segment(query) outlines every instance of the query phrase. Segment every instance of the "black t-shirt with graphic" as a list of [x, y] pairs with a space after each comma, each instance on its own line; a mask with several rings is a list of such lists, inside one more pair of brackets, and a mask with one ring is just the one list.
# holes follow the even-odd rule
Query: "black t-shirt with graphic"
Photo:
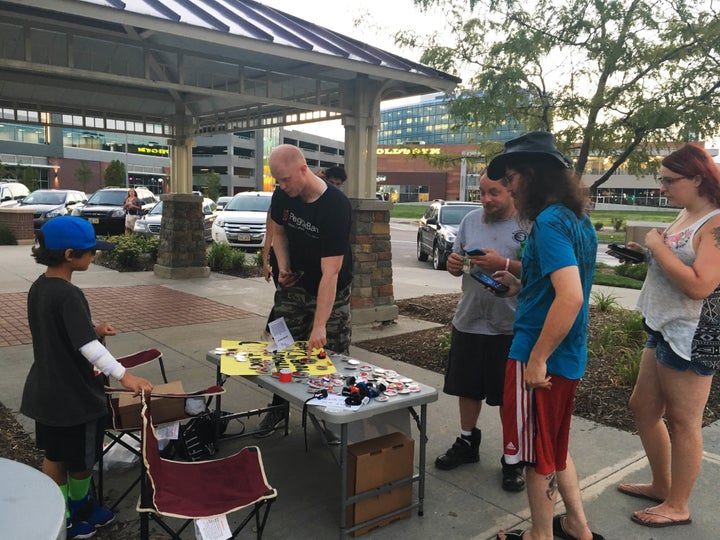
[[317, 295], [321, 275], [321, 258], [340, 255], [344, 256], [342, 267], [338, 275], [337, 291], [346, 287], [352, 282], [352, 259], [350, 245], [351, 205], [346, 196], [333, 186], [328, 186], [324, 193], [313, 203], [305, 203], [299, 198], [292, 198], [279, 188], [275, 190], [271, 204], [271, 214], [273, 221], [284, 227], [284, 231], [287, 238], [290, 258], [290, 268], [295, 272], [302, 270], [304, 274], [297, 284], [311, 294]]

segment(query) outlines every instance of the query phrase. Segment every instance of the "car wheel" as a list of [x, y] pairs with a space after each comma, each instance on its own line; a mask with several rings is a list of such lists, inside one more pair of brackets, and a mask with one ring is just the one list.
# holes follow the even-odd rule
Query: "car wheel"
[[446, 267], [446, 262], [442, 255], [438, 244], [435, 244], [433, 248], [433, 268], [436, 270], [444, 270]]
[[424, 262], [428, 260], [428, 254], [423, 251], [422, 247], [421, 236], [418, 235], [417, 242], [417, 259], [422, 262]]

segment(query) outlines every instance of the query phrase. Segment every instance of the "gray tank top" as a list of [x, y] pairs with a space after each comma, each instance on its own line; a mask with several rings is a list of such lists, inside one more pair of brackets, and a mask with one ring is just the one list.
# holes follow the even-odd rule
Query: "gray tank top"
[[[695, 300], [686, 296], [670, 281], [661, 267], [648, 250], [646, 254], [648, 263], [648, 272], [637, 303], [637, 308], [644, 316], [649, 327], [661, 333], [674, 352], [689, 362], [691, 355], [691, 344], [699, 319], [702, 304], [702, 300]], [[665, 241], [675, 255], [679, 257], [689, 267], [694, 263], [696, 256], [693, 246], [693, 238], [702, 225], [714, 216], [720, 213], [720, 209], [716, 209], [701, 218], [689, 227], [683, 230], [666, 236]]]

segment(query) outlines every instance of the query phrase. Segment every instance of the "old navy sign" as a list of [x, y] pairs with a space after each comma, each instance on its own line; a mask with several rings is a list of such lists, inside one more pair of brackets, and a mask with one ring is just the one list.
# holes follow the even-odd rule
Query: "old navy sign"
[[393, 148], [377, 148], [377, 155], [387, 155], [385, 156], [394, 155], [441, 155], [441, 148], [437, 147], [395, 147]]

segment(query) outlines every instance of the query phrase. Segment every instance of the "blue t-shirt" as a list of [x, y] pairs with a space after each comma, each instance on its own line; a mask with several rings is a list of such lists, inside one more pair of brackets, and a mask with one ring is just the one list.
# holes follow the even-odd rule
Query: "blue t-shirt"
[[570, 266], [578, 266], [585, 301], [571, 329], [547, 361], [547, 372], [571, 379], [578, 379], [584, 375], [587, 361], [587, 335], [589, 299], [594, 273], [597, 250], [597, 236], [589, 218], [585, 215], [579, 218], [568, 208], [560, 204], [553, 204], [542, 211], [536, 218], [523, 254], [521, 279], [522, 287], [518, 297], [514, 327], [514, 337], [509, 357], [526, 363], [538, 338], [555, 295], [550, 276], [554, 271]]

